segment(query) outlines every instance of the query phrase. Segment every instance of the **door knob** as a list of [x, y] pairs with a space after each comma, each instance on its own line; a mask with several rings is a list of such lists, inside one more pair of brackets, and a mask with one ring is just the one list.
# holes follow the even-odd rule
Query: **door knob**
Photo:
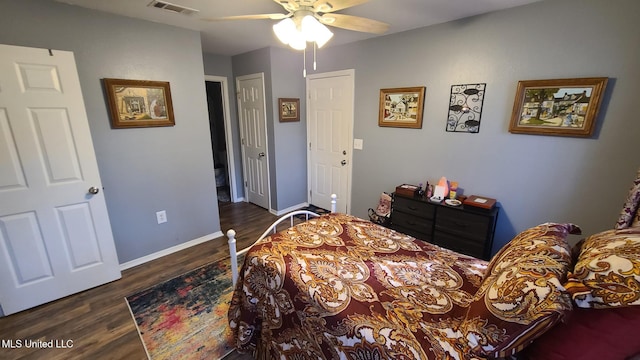
[[265, 153], [264, 152], [260, 152], [258, 155], [259, 158], [260, 156], [260, 158], [265, 156]]
[[341, 163], [342, 167], [343, 166], [347, 164], [346, 160], [342, 160]]
[[94, 195], [99, 193], [99, 188], [97, 187], [90, 187], [88, 190], [89, 193]]

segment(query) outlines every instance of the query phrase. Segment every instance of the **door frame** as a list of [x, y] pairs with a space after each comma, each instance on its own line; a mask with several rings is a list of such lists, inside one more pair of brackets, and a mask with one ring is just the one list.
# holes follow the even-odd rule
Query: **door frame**
[[264, 139], [266, 159], [266, 172], [267, 184], [268, 210], [272, 212], [271, 184], [270, 167], [271, 158], [270, 157], [268, 137], [266, 97], [264, 76], [264, 72], [260, 72], [236, 77], [236, 98], [240, 139], [241, 156], [243, 171], [243, 179], [244, 201], [249, 203], [248, 188], [246, 179], [247, 169], [245, 158], [244, 144], [241, 142], [244, 138], [244, 131], [241, 122], [242, 111], [240, 97], [240, 81], [258, 78], [261, 80], [263, 99], [262, 107], [264, 112], [264, 127], [265, 125]]
[[[351, 204], [353, 165], [353, 148], [355, 113], [355, 69], [348, 69], [329, 72], [311, 74], [306, 76], [306, 114], [307, 136], [307, 145], [311, 140], [309, 123], [310, 115], [310, 108], [309, 104], [310, 100], [309, 85], [310, 81], [315, 79], [335, 77], [341, 77], [345, 76], [349, 78], [350, 84], [352, 89], [351, 106], [351, 112], [349, 128], [347, 136], [349, 141], [349, 149], [347, 157], [348, 166], [347, 183], [347, 194], [345, 194], [346, 199], [342, 199], [346, 202], [346, 213], [350, 213]], [[312, 189], [312, 175], [311, 152], [309, 147], [307, 147], [307, 169], [308, 189]], [[307, 191], [307, 203], [311, 204], [311, 196], [310, 191]]]
[[236, 176], [232, 130], [230, 110], [229, 93], [228, 81], [227, 77], [209, 75], [205, 75], [205, 81], [216, 82], [221, 83], [222, 95], [223, 114], [225, 127], [225, 135], [227, 158], [227, 163], [229, 175], [231, 203], [239, 202], [236, 189]]

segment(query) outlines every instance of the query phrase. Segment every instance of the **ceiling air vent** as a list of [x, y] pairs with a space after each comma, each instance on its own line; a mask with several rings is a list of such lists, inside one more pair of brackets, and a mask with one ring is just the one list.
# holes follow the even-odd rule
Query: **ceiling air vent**
[[200, 11], [198, 10], [178, 5], [163, 1], [153, 0], [147, 6], [174, 12], [179, 13], [185, 15], [192, 15]]

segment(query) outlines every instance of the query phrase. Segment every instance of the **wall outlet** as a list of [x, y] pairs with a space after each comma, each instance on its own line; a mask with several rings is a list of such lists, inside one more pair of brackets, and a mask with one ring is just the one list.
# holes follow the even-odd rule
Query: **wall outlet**
[[160, 224], [167, 222], [167, 217], [166, 212], [167, 211], [164, 210], [156, 212], [157, 223]]

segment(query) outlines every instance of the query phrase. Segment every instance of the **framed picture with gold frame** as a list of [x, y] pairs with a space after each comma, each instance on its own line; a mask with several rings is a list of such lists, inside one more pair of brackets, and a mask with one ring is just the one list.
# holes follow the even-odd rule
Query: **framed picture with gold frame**
[[378, 125], [382, 127], [414, 128], [418, 129], [422, 127], [425, 87], [407, 87], [403, 88], [395, 88], [381, 89], [380, 92]]
[[293, 122], [300, 121], [300, 115], [299, 111], [300, 105], [300, 100], [297, 98], [279, 98], [279, 122]]
[[593, 78], [581, 78], [519, 81], [515, 97], [509, 130], [512, 133], [583, 137], [588, 137], [593, 134], [599, 109], [608, 78], [604, 77], [597, 77]]
[[110, 112], [111, 123], [113, 128], [124, 128], [174, 126], [175, 122], [174, 116], [169, 82], [105, 78], [103, 79]]

